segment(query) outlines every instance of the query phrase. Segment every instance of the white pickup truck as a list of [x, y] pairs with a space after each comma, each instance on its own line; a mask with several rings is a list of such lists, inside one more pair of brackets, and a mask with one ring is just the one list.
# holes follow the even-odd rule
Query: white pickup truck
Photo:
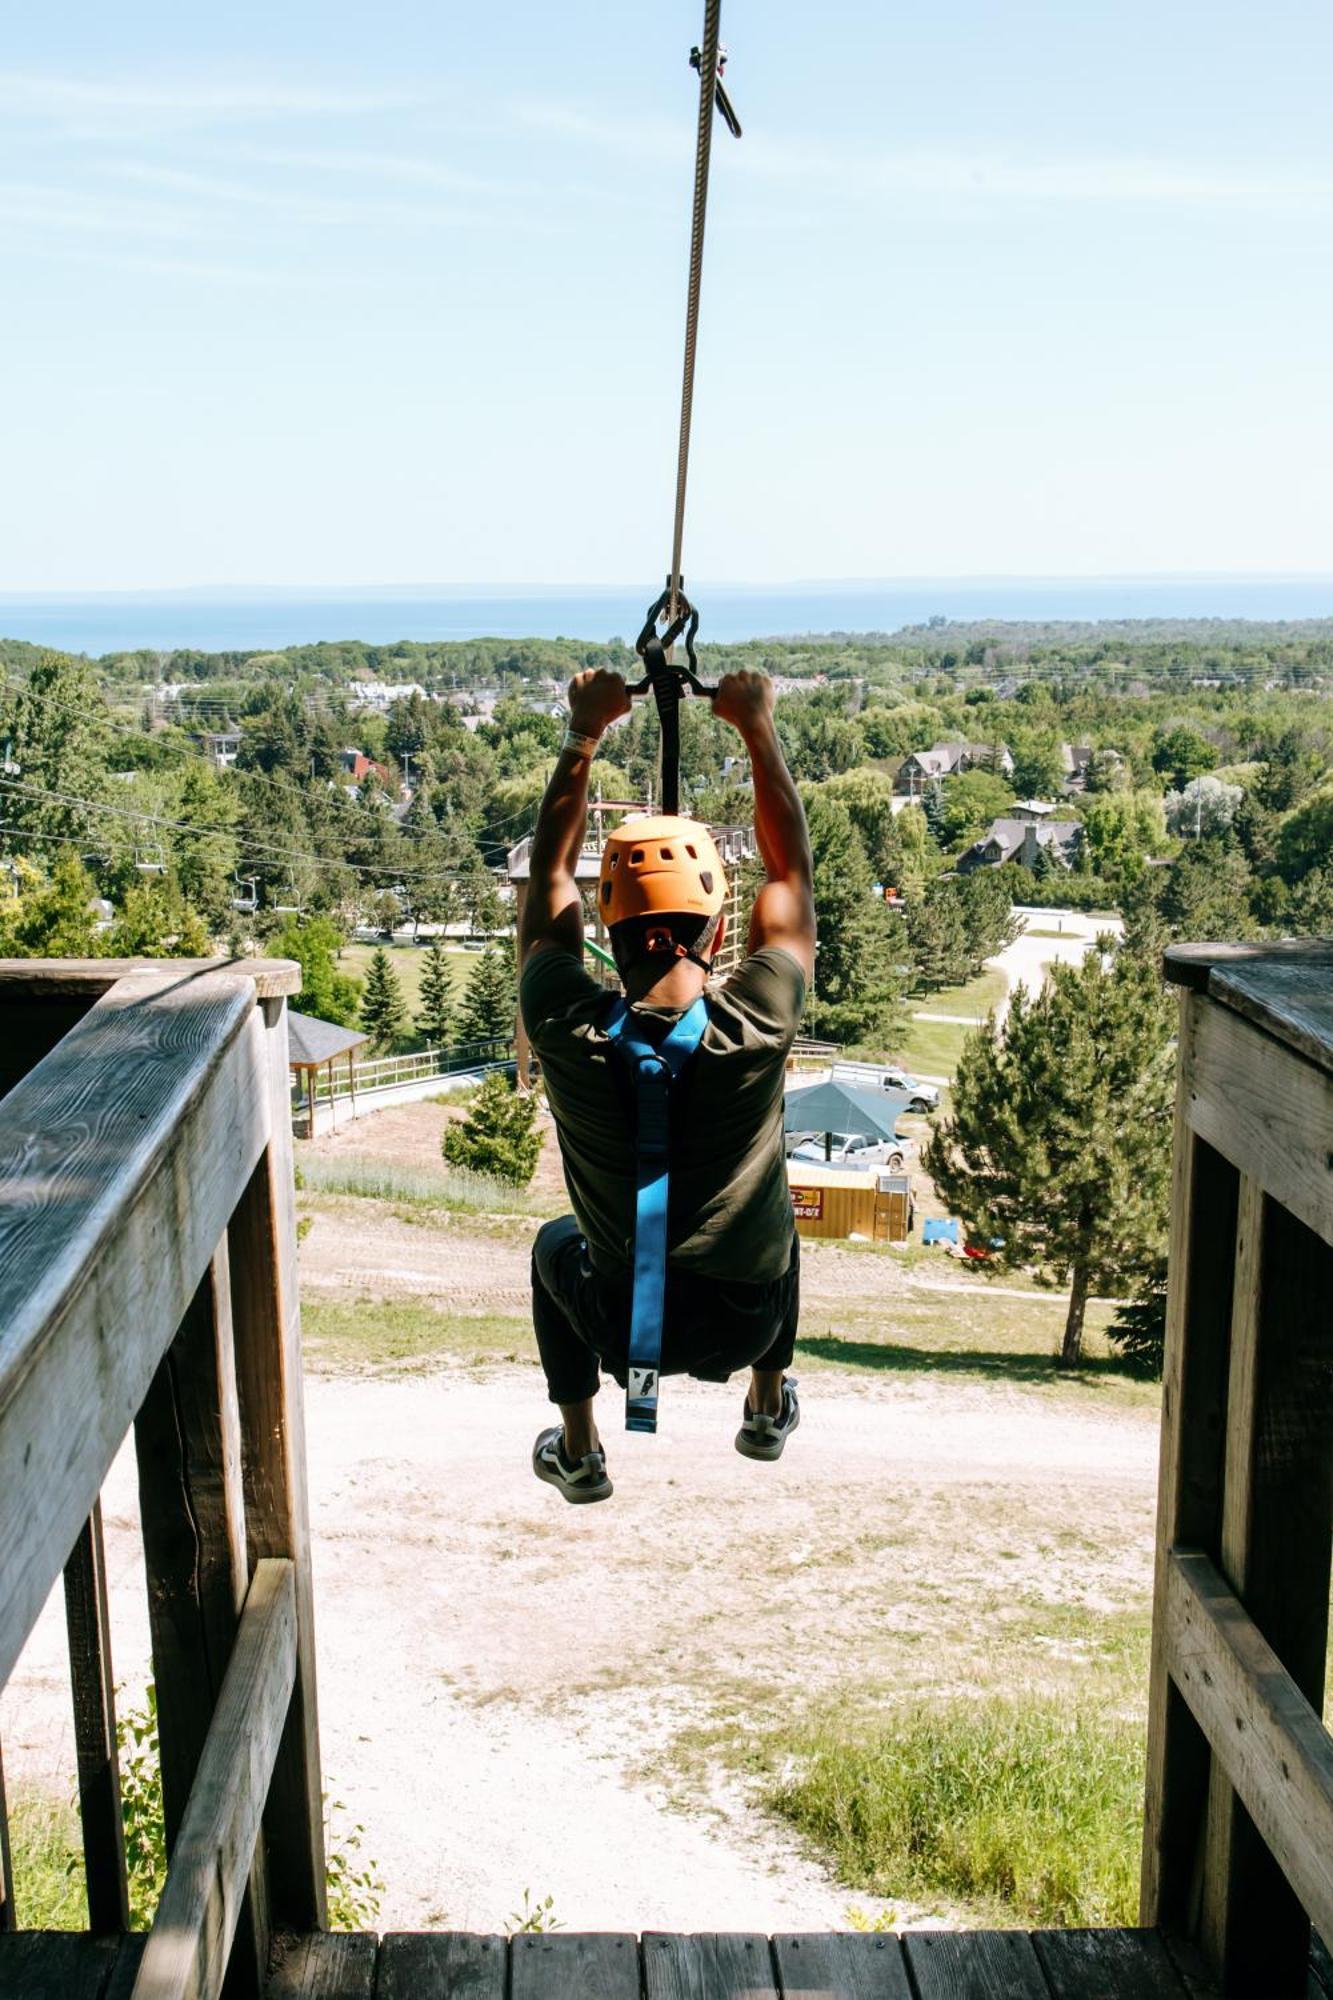
[[841, 1060], [832, 1066], [831, 1080], [857, 1088], [907, 1094], [908, 1108], [913, 1112], [924, 1113], [936, 1110], [941, 1099], [938, 1088], [914, 1078], [900, 1067], [892, 1064], [882, 1065]]

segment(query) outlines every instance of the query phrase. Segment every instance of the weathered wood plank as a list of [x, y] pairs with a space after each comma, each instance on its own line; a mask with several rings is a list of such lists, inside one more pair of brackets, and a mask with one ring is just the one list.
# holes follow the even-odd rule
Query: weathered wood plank
[[634, 1934], [596, 1933], [550, 1933], [514, 1936], [510, 1946], [510, 2000], [640, 2000], [639, 1947]]
[[296, 1610], [293, 1565], [270, 1559], [256, 1565], [231, 1658], [134, 1991], [134, 2000], [218, 2000], [296, 1673]]
[[103, 2000], [117, 1951], [117, 1940], [94, 1938], [86, 1934], [22, 1931], [0, 1934], [0, 2000]]
[[14, 1897], [13, 1875], [2, 1756], [0, 1756], [0, 1933], [16, 1930], [17, 1924]]
[[376, 2000], [505, 2000], [508, 1970], [506, 1941], [502, 1937], [459, 1933], [395, 1933], [386, 1935], [381, 1944]]
[[[291, 1940], [265, 1990], [266, 2000], [376, 2000], [376, 1972], [378, 1941], [374, 1934], [318, 1933]], [[421, 2000], [428, 2000], [430, 1988], [421, 1988]], [[385, 1988], [381, 1984], [377, 2000], [384, 2000]]]
[[1023, 1932], [982, 1932], [966, 1934], [943, 1932], [904, 1932], [904, 1951], [919, 2000], [1051, 2000], [1052, 1993], [1029, 1937]]
[[1172, 1557], [1166, 1616], [1172, 1671], [1229, 1779], [1305, 1909], [1323, 1932], [1333, 1928], [1333, 1744], [1319, 1717], [1207, 1557], [1177, 1553]]
[[1191, 1047], [1190, 1120], [1193, 1130], [1240, 1169], [1258, 1179], [1267, 1193], [1328, 1243], [1333, 1243], [1333, 1157], [1327, 1137], [1333, 1128], [1333, 1076], [1277, 1043], [1224, 1006], [1189, 995], [1185, 1008]]
[[[1238, 1308], [1233, 1317], [1230, 1411], [1220, 1565], [1223, 1575], [1311, 1707], [1318, 1713], [1323, 1705], [1333, 1518], [1329, 1473], [1333, 1415], [1333, 1347], [1328, 1318], [1333, 1291], [1333, 1250], [1273, 1201], [1242, 1199], [1241, 1254], [1248, 1231], [1257, 1240], [1246, 1269], [1238, 1259]], [[1263, 1980], [1274, 1991], [1302, 1992], [1309, 1950], [1309, 1924], [1286, 1879], [1214, 1761], [1204, 1868], [1201, 1942], [1233, 1984]]]
[[1174, 1932], [1159, 1932], [1167, 1952], [1191, 2000], [1221, 2000], [1221, 1988], [1216, 1970], [1207, 1960], [1197, 1943]]
[[1168, 1672], [1165, 1615], [1168, 1553], [1175, 1545], [1215, 1546], [1220, 1516], [1228, 1375], [1228, 1354], [1239, 1175], [1219, 1154], [1194, 1136], [1190, 1123], [1193, 1011], [1207, 1002], [1181, 995], [1180, 1067], [1175, 1117], [1169, 1277], [1160, 1446], [1153, 1622], [1140, 1915], [1145, 1926], [1170, 1921], [1183, 1931], [1190, 1927], [1194, 1875], [1208, 1787], [1209, 1754], [1205, 1740]]
[[201, 973], [224, 971], [248, 977], [258, 999], [298, 993], [301, 985], [301, 968], [296, 962], [282, 959], [241, 957], [167, 960], [140, 958], [110, 959], [0, 959], [0, 1002], [28, 996], [40, 1000], [65, 996], [96, 1000], [119, 982], [130, 977], [154, 978], [167, 971], [176, 976], [192, 978]]
[[906, 1971], [901, 1939], [893, 1934], [802, 1933], [776, 1935], [772, 1941], [781, 1994], [795, 2000], [807, 1995], [820, 2000], [914, 2000]]
[[1187, 1992], [1158, 1933], [1150, 1930], [1077, 1930], [1035, 1932], [1031, 1939], [1054, 1994], [1076, 1996], [1081, 2000], [1186, 2000]]
[[81, 1532], [63, 1571], [73, 1707], [78, 1793], [90, 1931], [97, 1935], [118, 1934], [129, 1929], [129, 1903], [117, 1749], [103, 1526], [99, 1499]]
[[642, 1939], [642, 1968], [645, 2000], [780, 2000], [769, 1941], [766, 1935], [746, 1933], [676, 1934], [645, 1933]]
[[111, 1975], [101, 2000], [132, 2000], [133, 1987], [147, 1942], [146, 1934], [139, 1933], [125, 1935], [119, 1942]]
[[305, 1440], [295, 1206], [285, 1008], [281, 999], [263, 1002], [265, 1076], [272, 1113], [269, 1144], [249, 1178], [228, 1230], [237, 1380], [242, 1437], [248, 1554], [251, 1567], [271, 1555], [289, 1559], [294, 1564], [298, 1647], [296, 1686], [274, 1774], [266, 1818], [271, 1918], [275, 1925], [302, 1931], [324, 1928], [327, 1911], [322, 1789], [315, 1670], [314, 1618]]
[[1333, 1071], [1333, 944], [1328, 939], [1268, 942], [1258, 945], [1202, 945], [1170, 947], [1165, 955], [1165, 975], [1174, 982], [1205, 993], [1245, 1017], [1279, 1041], [1328, 1070]]
[[0, 1123], [0, 1493], [0, 1684], [5, 1681], [98, 1493], [268, 1134], [271, 1102], [264, 1088], [264, 1030], [249, 981], [223, 973], [188, 980], [124, 982], [94, 1006], [56, 1051], [9, 1094]]
[[[225, 1232], [134, 1422], [159, 1732], [167, 1850], [172, 1855], [226, 1670], [248, 1581], [227, 1246]], [[259, 1992], [268, 1960], [267, 1892], [261, 1839], [235, 1941], [227, 1985], [229, 2000]]]

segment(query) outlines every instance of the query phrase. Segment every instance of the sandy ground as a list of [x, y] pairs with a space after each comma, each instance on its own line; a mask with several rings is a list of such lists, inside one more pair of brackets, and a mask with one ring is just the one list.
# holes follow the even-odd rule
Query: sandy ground
[[[840, 1923], [853, 1894], [833, 1882], [725, 1773], [692, 1780], [671, 1749], [682, 1726], [723, 1716], [736, 1742], [767, 1724], [787, 1698], [874, 1681], [893, 1647], [933, 1645], [964, 1602], [982, 1619], [971, 1641], [987, 1652], [1018, 1605], [1040, 1626], [1043, 1605], [1115, 1609], [1146, 1593], [1155, 1444], [1150, 1421], [1053, 1410], [1018, 1390], [923, 1381], [813, 1388], [802, 1427], [779, 1466], [755, 1466], [733, 1452], [735, 1393], [670, 1382], [658, 1439], [611, 1437], [612, 1503], [576, 1511], [531, 1477], [527, 1457], [543, 1411], [531, 1371], [506, 1368], [478, 1380], [456, 1371], [406, 1379], [314, 1379], [307, 1388], [323, 1742], [327, 1779], [389, 1883], [381, 1924], [499, 1928], [528, 1887], [573, 1928], [796, 1928]], [[71, 1753], [59, 1599], [48, 1609], [0, 1709], [10, 1785], [67, 1775]], [[133, 1690], [146, 1674], [146, 1626], [130, 1460], [121, 1456], [106, 1493], [117, 1675]], [[997, 1528], [1006, 1553], [1003, 1596], [994, 1595]]]
[[[1052, 963], [1079, 964], [1101, 932], [1121, 933], [1124, 921], [1117, 917], [1094, 917], [1075, 910], [1023, 910], [1025, 930], [1004, 952], [987, 961], [987, 968], [1003, 971], [1010, 987], [1003, 1007], [997, 1011], [1002, 1019], [1015, 986], [1022, 984], [1035, 994], [1045, 981], [1045, 967]], [[1046, 933], [1056, 931], [1059, 935], [1030, 935], [1034, 931]]]
[[[998, 1657], [1024, 1680], [1069, 1654], [1069, 1614], [1142, 1610], [1149, 1588], [1156, 1427], [1147, 1412], [1087, 1408], [1001, 1381], [815, 1374], [804, 1385], [804, 1423], [778, 1466], [755, 1466], [733, 1452], [737, 1391], [669, 1382], [658, 1439], [623, 1436], [612, 1396], [603, 1412], [617, 1492], [610, 1505], [576, 1511], [531, 1477], [529, 1449], [548, 1412], [532, 1367], [310, 1379], [307, 1400], [323, 1743], [327, 1782], [387, 1883], [381, 1926], [501, 1927], [528, 1888], [571, 1927], [780, 1929], [840, 1925], [854, 1900], [760, 1805], [727, 1757], [690, 1755], [690, 1727], [712, 1728], [731, 1752], [809, 1697], [993, 1685]], [[526, 1243], [459, 1224], [444, 1239], [369, 1204], [355, 1228], [337, 1206], [318, 1215], [301, 1251], [307, 1296], [426, 1297], [453, 1308], [519, 1309], [526, 1300]], [[72, 1752], [60, 1593], [55, 1595], [0, 1706], [8, 1782], [69, 1788]], [[133, 1700], [147, 1677], [148, 1649], [132, 1458], [122, 1453], [105, 1494], [116, 1674]], [[833, 1316], [891, 1303], [917, 1284], [974, 1289], [966, 1275], [920, 1278], [888, 1258], [819, 1245], [807, 1264], [807, 1294]]]

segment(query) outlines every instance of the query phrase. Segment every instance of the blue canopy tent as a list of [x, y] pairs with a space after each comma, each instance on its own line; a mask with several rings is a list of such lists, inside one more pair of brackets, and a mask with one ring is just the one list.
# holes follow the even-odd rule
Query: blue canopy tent
[[831, 1157], [833, 1133], [857, 1133], [886, 1141], [897, 1138], [897, 1118], [910, 1102], [909, 1093], [866, 1090], [837, 1082], [827, 1081], [786, 1091], [784, 1106], [784, 1129], [788, 1132], [824, 1133], [826, 1159]]

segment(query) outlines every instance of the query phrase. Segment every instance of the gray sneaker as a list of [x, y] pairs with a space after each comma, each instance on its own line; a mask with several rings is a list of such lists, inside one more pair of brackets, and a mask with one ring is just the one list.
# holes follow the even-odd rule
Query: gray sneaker
[[599, 1449], [590, 1452], [576, 1463], [566, 1457], [563, 1446], [563, 1432], [560, 1426], [541, 1431], [534, 1446], [532, 1460], [534, 1473], [540, 1479], [556, 1486], [571, 1504], [586, 1504], [610, 1498], [614, 1487], [607, 1476], [605, 1454]]
[[783, 1385], [781, 1414], [776, 1417], [752, 1413], [747, 1399], [745, 1403], [743, 1423], [735, 1438], [735, 1447], [741, 1454], [754, 1459], [768, 1461], [777, 1460], [782, 1454], [787, 1438], [800, 1422], [799, 1404], [795, 1393], [797, 1385], [793, 1378], [785, 1378]]

